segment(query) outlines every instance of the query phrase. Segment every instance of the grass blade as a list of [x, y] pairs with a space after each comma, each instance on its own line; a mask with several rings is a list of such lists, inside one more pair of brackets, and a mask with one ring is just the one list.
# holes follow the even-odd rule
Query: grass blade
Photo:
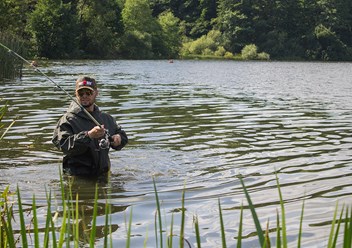
[[301, 214], [300, 223], [298, 237], [298, 241], [297, 248], [300, 248], [301, 246], [302, 230], [303, 223], [304, 209], [305, 202], [303, 200]]
[[347, 238], [346, 236], [344, 247], [351, 247], [352, 245], [352, 206], [351, 209], [349, 218], [347, 215], [345, 227], [346, 228]]
[[277, 222], [277, 228], [276, 232], [277, 236], [276, 241], [276, 246], [277, 248], [281, 248], [282, 247], [281, 238], [281, 231], [280, 222], [280, 218], [278, 210], [276, 210], [277, 216], [276, 214]]
[[[155, 179], [153, 178], [154, 189], [155, 193], [157, 208], [158, 221], [159, 225], [160, 242], [160, 247], [162, 248], [163, 246], [162, 228], [161, 212], [160, 208], [160, 204], [158, 195], [156, 185]], [[156, 247], [158, 247], [157, 232], [155, 229], [156, 233], [156, 236], [155, 234], [156, 240]]]
[[182, 192], [182, 198], [181, 202], [182, 204], [181, 211], [182, 211], [181, 217], [181, 221], [180, 238], [180, 243], [179, 247], [182, 248], [184, 247], [184, 238], [185, 222], [185, 186]]
[[[74, 220], [75, 218], [74, 204], [73, 197], [73, 193], [72, 186], [74, 182], [74, 177], [70, 178], [69, 177], [68, 187], [68, 194], [64, 195], [67, 197], [64, 199], [63, 198], [64, 205], [67, 210], [67, 214], [66, 215], [68, 220]], [[67, 229], [66, 237], [67, 237], [66, 241], [67, 247], [71, 247], [70, 246], [71, 235], [75, 235], [76, 233], [74, 224], [71, 224], [71, 221], [68, 221], [67, 224], [66, 231]], [[78, 236], [77, 236], [73, 238], [79, 240], [79, 234], [78, 232]], [[85, 239], [86, 237], [86, 233], [83, 232]], [[79, 217], [79, 210], [77, 213]]]
[[95, 190], [94, 208], [93, 211], [92, 224], [90, 236], [90, 247], [93, 248], [95, 247], [96, 229], [97, 210], [98, 208], [98, 186], [96, 183]]
[[158, 242], [158, 228], [157, 221], [158, 213], [156, 210], [154, 217], [154, 232], [155, 236], [154, 234], [155, 238], [155, 247], [159, 247]]
[[242, 177], [239, 177], [241, 183], [247, 200], [249, 207], [251, 211], [252, 215], [256, 228], [260, 244], [261, 248], [264, 244], [264, 236], [260, 223], [259, 219], [256, 213], [255, 208], [252, 202], [249, 194], [246, 187], [245, 186]]
[[201, 248], [201, 243], [200, 236], [199, 225], [198, 216], [194, 216], [194, 220], [195, 230], [196, 235], [197, 247], [200, 248]]
[[174, 215], [172, 212], [170, 227], [171, 225], [170, 230], [170, 237], [168, 241], [168, 247], [171, 248], [173, 247], [173, 235], [174, 237], [173, 233], [174, 219]]
[[344, 243], [343, 247], [349, 247], [347, 248], [351, 247], [347, 245], [349, 242], [349, 232], [348, 234], [349, 228], [349, 209], [347, 206], [345, 213], [345, 220], [344, 231], [343, 240], [344, 238], [343, 245]]
[[79, 219], [79, 195], [80, 194], [76, 193], [76, 197], [75, 214], [75, 230], [74, 235], [75, 233], [74, 238], [74, 247], [77, 248], [79, 247], [79, 224], [80, 226]]
[[3, 133], [0, 138], [0, 140], [2, 140], [6, 134], [14, 124], [16, 121], [15, 119], [6, 129]]
[[339, 218], [337, 226], [335, 235], [332, 245], [332, 247], [336, 247], [338, 235], [339, 235], [339, 231], [341, 223], [344, 210], [344, 205], [343, 207], [340, 214], [340, 218]]
[[332, 248], [334, 234], [335, 226], [336, 219], [338, 208], [338, 203], [336, 203], [336, 205], [333, 218], [331, 228], [329, 237], [328, 242], [328, 246], [326, 247], [331, 248]]
[[33, 195], [32, 203], [33, 219], [33, 227], [34, 237], [34, 241], [35, 247], [39, 247], [39, 239], [38, 222], [37, 217], [36, 202], [35, 195]]
[[226, 242], [226, 238], [225, 234], [224, 225], [222, 213], [220, 201], [220, 199], [218, 199], [218, 206], [219, 210], [220, 224], [221, 231], [222, 243], [222, 247], [225, 248], [227, 247]]
[[44, 248], [47, 248], [49, 245], [49, 233], [51, 221], [51, 193], [50, 191], [48, 195], [46, 192], [47, 202], [47, 214], [45, 226], [44, 237]]
[[147, 248], [147, 245], [149, 233], [148, 230], [149, 230], [147, 226], [145, 237], [146, 236], [144, 240], [144, 246], [142, 247]]
[[265, 241], [263, 247], [264, 248], [269, 248], [271, 247], [269, 233], [269, 219], [268, 219], [265, 232]]
[[[113, 244], [112, 233], [112, 225], [109, 225], [109, 234], [110, 240], [109, 238], [110, 242], [110, 248], [113, 248]], [[110, 206], [109, 214], [110, 213], [109, 215], [110, 223], [112, 223], [112, 216], [111, 211], [112, 211]]]
[[109, 230], [109, 217], [111, 213], [110, 205], [108, 199], [106, 199], [105, 210], [105, 217], [104, 234], [104, 247], [108, 247], [108, 234], [110, 233]]
[[301, 244], [302, 232], [303, 221], [304, 211], [304, 207], [305, 203], [303, 199], [301, 214], [300, 221], [299, 230], [298, 237], [298, 241], [297, 248], [301, 248]]
[[133, 210], [131, 205], [131, 207], [129, 219], [128, 228], [127, 235], [126, 248], [130, 248], [131, 233], [132, 219], [132, 214]]
[[19, 212], [20, 222], [21, 230], [20, 230], [22, 241], [22, 246], [24, 247], [28, 247], [28, 243], [27, 239], [26, 228], [24, 217], [23, 209], [21, 199], [19, 187], [17, 185], [17, 192], [18, 204]]
[[60, 232], [59, 240], [58, 245], [60, 248], [62, 247], [65, 240], [66, 230], [66, 222], [67, 212], [66, 208], [63, 208], [63, 218], [61, 227]]
[[284, 248], [287, 248], [287, 234], [286, 227], [285, 212], [284, 203], [280, 186], [277, 174], [276, 173], [276, 178], [277, 186], [279, 194], [280, 202], [281, 211], [282, 227], [282, 243]]
[[242, 243], [242, 239], [243, 223], [243, 202], [241, 205], [240, 217], [239, 228], [237, 242], [237, 246], [235, 247], [240, 248], [241, 248]]
[[12, 211], [7, 205], [7, 201], [6, 204], [6, 210], [7, 222], [3, 216], [2, 218], [2, 222], [4, 225], [5, 232], [6, 234], [7, 240], [9, 247], [15, 247], [14, 232], [12, 226], [12, 220], [13, 216]]
[[55, 248], [57, 247], [57, 243], [56, 236], [55, 227], [54, 218], [50, 218], [51, 226], [52, 242], [52, 247]]

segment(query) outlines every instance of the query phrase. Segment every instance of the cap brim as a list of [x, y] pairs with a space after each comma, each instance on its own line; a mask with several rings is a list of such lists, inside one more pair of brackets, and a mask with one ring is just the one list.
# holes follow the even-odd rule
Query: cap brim
[[93, 91], [95, 90], [91, 87], [87, 86], [82, 86], [78, 88], [77, 87], [76, 92], [82, 89], [88, 89], [92, 91]]

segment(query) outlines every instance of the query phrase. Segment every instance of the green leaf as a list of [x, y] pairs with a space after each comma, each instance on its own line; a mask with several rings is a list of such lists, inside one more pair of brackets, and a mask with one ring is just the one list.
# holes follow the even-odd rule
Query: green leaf
[[220, 223], [221, 232], [222, 242], [222, 247], [225, 248], [227, 247], [226, 242], [225, 228], [224, 225], [222, 213], [220, 201], [220, 199], [218, 199], [218, 207], [219, 211]]
[[199, 227], [198, 216], [194, 216], [194, 220], [195, 230], [196, 235], [197, 247], [200, 248], [201, 248], [201, 244], [200, 235]]
[[304, 207], [305, 203], [303, 199], [301, 214], [300, 221], [300, 223], [298, 237], [298, 241], [297, 248], [300, 248], [301, 246], [302, 231], [303, 221], [304, 211]]
[[[157, 190], [156, 185], [155, 179], [153, 177], [153, 182], [155, 194], [157, 207], [157, 213], [159, 226], [160, 242], [160, 246], [161, 248], [163, 247], [163, 243], [162, 228], [161, 212], [159, 199]], [[156, 247], [158, 247], [157, 232], [155, 228], [156, 233], [155, 238], [156, 236]], [[155, 226], [157, 225], [155, 222]]]
[[280, 186], [277, 174], [276, 175], [276, 180], [279, 194], [280, 200], [281, 213], [282, 223], [282, 235], [283, 247], [286, 248], [287, 248], [287, 236], [286, 225], [285, 214], [284, 201], [282, 195]]
[[27, 237], [26, 232], [26, 225], [25, 223], [23, 209], [21, 199], [19, 187], [17, 185], [17, 190], [18, 204], [19, 212], [20, 222], [21, 230], [20, 230], [22, 241], [22, 246], [24, 247], [28, 247]]
[[261, 248], [264, 244], [265, 239], [264, 236], [260, 223], [259, 219], [256, 213], [255, 208], [253, 204], [249, 194], [246, 187], [245, 186], [242, 177], [240, 176], [239, 178], [243, 188], [248, 204], [251, 211], [252, 215], [256, 228], [259, 240], [259, 241]]
[[240, 217], [239, 228], [237, 242], [237, 248], [241, 248], [242, 242], [242, 238], [243, 222], [243, 204], [242, 202], [241, 207]]
[[95, 247], [96, 229], [97, 210], [98, 208], [98, 184], [96, 184], [95, 194], [94, 205], [92, 221], [91, 233], [90, 234], [90, 247], [93, 248]]

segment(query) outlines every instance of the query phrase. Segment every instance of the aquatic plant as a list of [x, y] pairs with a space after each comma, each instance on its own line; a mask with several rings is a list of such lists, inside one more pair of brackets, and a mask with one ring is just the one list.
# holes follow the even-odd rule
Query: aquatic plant
[[[71, 186], [65, 187], [60, 173], [61, 200], [62, 200], [61, 211], [57, 210], [52, 213], [52, 196], [51, 192], [46, 193], [47, 205], [46, 219], [44, 227], [39, 228], [35, 195], [33, 195], [32, 202], [31, 211], [25, 210], [22, 203], [20, 190], [17, 186], [16, 194], [11, 194], [7, 186], [0, 196], [0, 247], [14, 247], [18, 246], [25, 247], [82, 247], [84, 244], [94, 248], [97, 240], [98, 188], [97, 184], [94, 197], [93, 217], [89, 226], [82, 225], [78, 207], [79, 197], [78, 193], [74, 196]], [[277, 186], [280, 202], [281, 215], [277, 210], [276, 228], [276, 232], [270, 232], [268, 222], [264, 231], [247, 188], [244, 183], [243, 178], [239, 177], [256, 229], [256, 234], [259, 243], [259, 247], [263, 247], [267, 248], [271, 247], [270, 239], [270, 235], [276, 235], [275, 239], [276, 241], [275, 247], [288, 247], [284, 200], [282, 195], [279, 181], [276, 175]], [[174, 232], [173, 213], [169, 228], [169, 232], [164, 230], [165, 227], [161, 217], [161, 203], [155, 181], [153, 181], [154, 187], [156, 204], [155, 227], [155, 247], [164, 247], [164, 244], [169, 248], [173, 247], [173, 237], [178, 236], [179, 240], [178, 247], [192, 247], [190, 243], [185, 237], [185, 199], [186, 189], [182, 190], [180, 232], [177, 236]], [[344, 247], [351, 247], [352, 243], [352, 209], [343, 207], [338, 218], [338, 204], [337, 204], [331, 224], [331, 230], [327, 242], [327, 248], [337, 247], [339, 238]], [[108, 197], [105, 204], [104, 243], [104, 247], [112, 247], [111, 213], [110, 200]], [[225, 230], [220, 199], [218, 199], [219, 220], [220, 224], [221, 242], [223, 248], [227, 247], [225, 234]], [[133, 212], [131, 206], [127, 223], [126, 248], [131, 247]], [[198, 216], [194, 215], [193, 220], [195, 233], [196, 247], [201, 248], [201, 241], [200, 224], [198, 220]], [[237, 248], [242, 247], [243, 215], [243, 203], [240, 210], [240, 217], [238, 229], [237, 244]], [[297, 247], [301, 247], [301, 239], [303, 235], [302, 227], [304, 211], [304, 202], [303, 202], [298, 234], [298, 240]], [[13, 223], [19, 217], [19, 230], [14, 229]], [[16, 202], [9, 199], [17, 197]], [[31, 215], [29, 223], [27, 216]], [[342, 226], [344, 222], [344, 229], [340, 230]], [[147, 237], [144, 245], [146, 246]], [[164, 243], [163, 240], [168, 240]]]
[[[9, 51], [0, 47], [0, 56], [1, 60], [0, 67], [0, 80], [9, 79], [14, 79], [22, 76], [22, 72], [23, 62], [17, 59], [8, 52]], [[24, 42], [18, 37], [16, 37], [12, 35], [4, 33], [0, 33], [0, 42], [7, 45], [9, 47], [13, 50], [21, 54], [25, 54], [25, 49]]]

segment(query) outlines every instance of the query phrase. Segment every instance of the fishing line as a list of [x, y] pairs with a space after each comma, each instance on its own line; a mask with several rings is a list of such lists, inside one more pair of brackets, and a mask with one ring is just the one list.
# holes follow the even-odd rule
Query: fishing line
[[[95, 124], [101, 128], [102, 128], [102, 125], [91, 115], [87, 109], [86, 109], [73, 97], [63, 88], [58, 84], [42, 71], [38, 68], [37, 68], [35, 64], [29, 61], [3, 44], [0, 41], [0, 46], [7, 50], [10, 54], [20, 59], [28, 64], [37, 72], [41, 74], [47, 79], [51, 82], [59, 89], [64, 92], [67, 96], [79, 106]], [[107, 140], [111, 141], [111, 136], [106, 132], [106, 140], [102, 139], [99, 144], [102, 149], [105, 149], [109, 147], [108, 141]]]

